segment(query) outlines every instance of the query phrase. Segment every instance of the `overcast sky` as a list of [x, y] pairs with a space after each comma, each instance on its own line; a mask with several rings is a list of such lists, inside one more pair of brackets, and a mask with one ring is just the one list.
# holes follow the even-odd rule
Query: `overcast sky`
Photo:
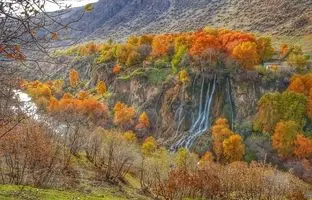
[[[71, 5], [71, 7], [78, 7], [83, 6], [89, 3], [93, 3], [99, 1], [97, 0], [62, 0], [63, 3], [64, 1], [63, 5]], [[55, 11], [61, 9], [56, 5], [51, 3], [47, 3], [47, 5], [45, 7], [46, 11], [51, 12], [51, 11]]]

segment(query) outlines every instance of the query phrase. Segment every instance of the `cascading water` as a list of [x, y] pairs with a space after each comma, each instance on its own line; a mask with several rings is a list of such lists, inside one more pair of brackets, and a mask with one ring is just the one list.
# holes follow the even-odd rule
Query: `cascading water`
[[204, 98], [204, 91], [205, 79], [202, 80], [200, 96], [198, 113], [197, 118], [185, 136], [181, 137], [176, 143], [171, 146], [171, 150], [175, 150], [181, 147], [190, 148], [193, 144], [196, 139], [208, 130], [211, 124], [210, 123], [210, 118], [212, 102], [214, 97], [216, 86], [216, 80], [217, 78], [215, 74], [213, 81], [209, 81], [208, 84], [205, 96]]
[[232, 92], [230, 91], [232, 91], [230, 79], [231, 78], [227, 77], [227, 95], [230, 107], [231, 107], [231, 128], [234, 132], [234, 125], [235, 109], [233, 103]]

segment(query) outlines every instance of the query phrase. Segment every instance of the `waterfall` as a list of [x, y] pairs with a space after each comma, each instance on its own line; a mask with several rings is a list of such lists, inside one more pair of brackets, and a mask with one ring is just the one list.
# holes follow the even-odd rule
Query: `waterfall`
[[172, 145], [170, 149], [172, 150], [176, 150], [176, 149], [181, 147], [190, 148], [193, 144], [197, 138], [207, 131], [210, 127], [211, 124], [210, 121], [211, 108], [215, 92], [216, 86], [216, 78], [217, 80], [216, 74], [213, 79], [213, 81], [209, 81], [206, 91], [205, 98], [204, 95], [204, 91], [205, 79], [203, 78], [201, 86], [201, 90], [200, 95], [197, 118], [185, 135], [179, 139], [176, 143]]
[[227, 95], [228, 99], [231, 109], [231, 128], [234, 132], [234, 122], [235, 112], [233, 102], [232, 95], [231, 90], [232, 92], [231, 86], [230, 79], [231, 78], [227, 77]]

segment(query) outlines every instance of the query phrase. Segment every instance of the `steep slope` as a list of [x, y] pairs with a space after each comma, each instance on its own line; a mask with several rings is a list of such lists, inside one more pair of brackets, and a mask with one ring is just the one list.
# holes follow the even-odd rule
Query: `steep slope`
[[[86, 15], [78, 23], [74, 24], [74, 28], [83, 31], [78, 31], [71, 33], [75, 36], [79, 35], [88, 36], [88, 39], [122, 39], [131, 34], [154, 33], [164, 32], [187, 31], [196, 29], [207, 25], [239, 29], [244, 30], [263, 33], [272, 33], [278, 35], [303, 35], [312, 33], [312, 0], [306, 0], [226, 0], [200, 0], [196, 1], [190, 0], [100, 0], [94, 6], [94, 11]], [[72, 19], [78, 16], [82, 8], [75, 8], [66, 16], [66, 20]]]

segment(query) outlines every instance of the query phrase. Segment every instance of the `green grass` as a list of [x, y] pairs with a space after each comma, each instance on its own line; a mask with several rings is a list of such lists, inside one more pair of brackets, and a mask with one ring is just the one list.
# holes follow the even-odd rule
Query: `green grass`
[[93, 191], [89, 194], [85, 194], [80, 192], [74, 191], [64, 191], [52, 189], [40, 189], [27, 186], [4, 185], [0, 185], [0, 200], [25, 200], [29, 199], [34, 200], [39, 200], [43, 199], [50, 200], [88, 200], [124, 200], [129, 198], [119, 191], [115, 189], [100, 189]]
[[149, 83], [154, 84], [158, 84], [166, 80], [167, 76], [169, 75], [171, 70], [167, 68], [160, 69], [156, 68], [150, 68], [147, 73], [147, 75]]

